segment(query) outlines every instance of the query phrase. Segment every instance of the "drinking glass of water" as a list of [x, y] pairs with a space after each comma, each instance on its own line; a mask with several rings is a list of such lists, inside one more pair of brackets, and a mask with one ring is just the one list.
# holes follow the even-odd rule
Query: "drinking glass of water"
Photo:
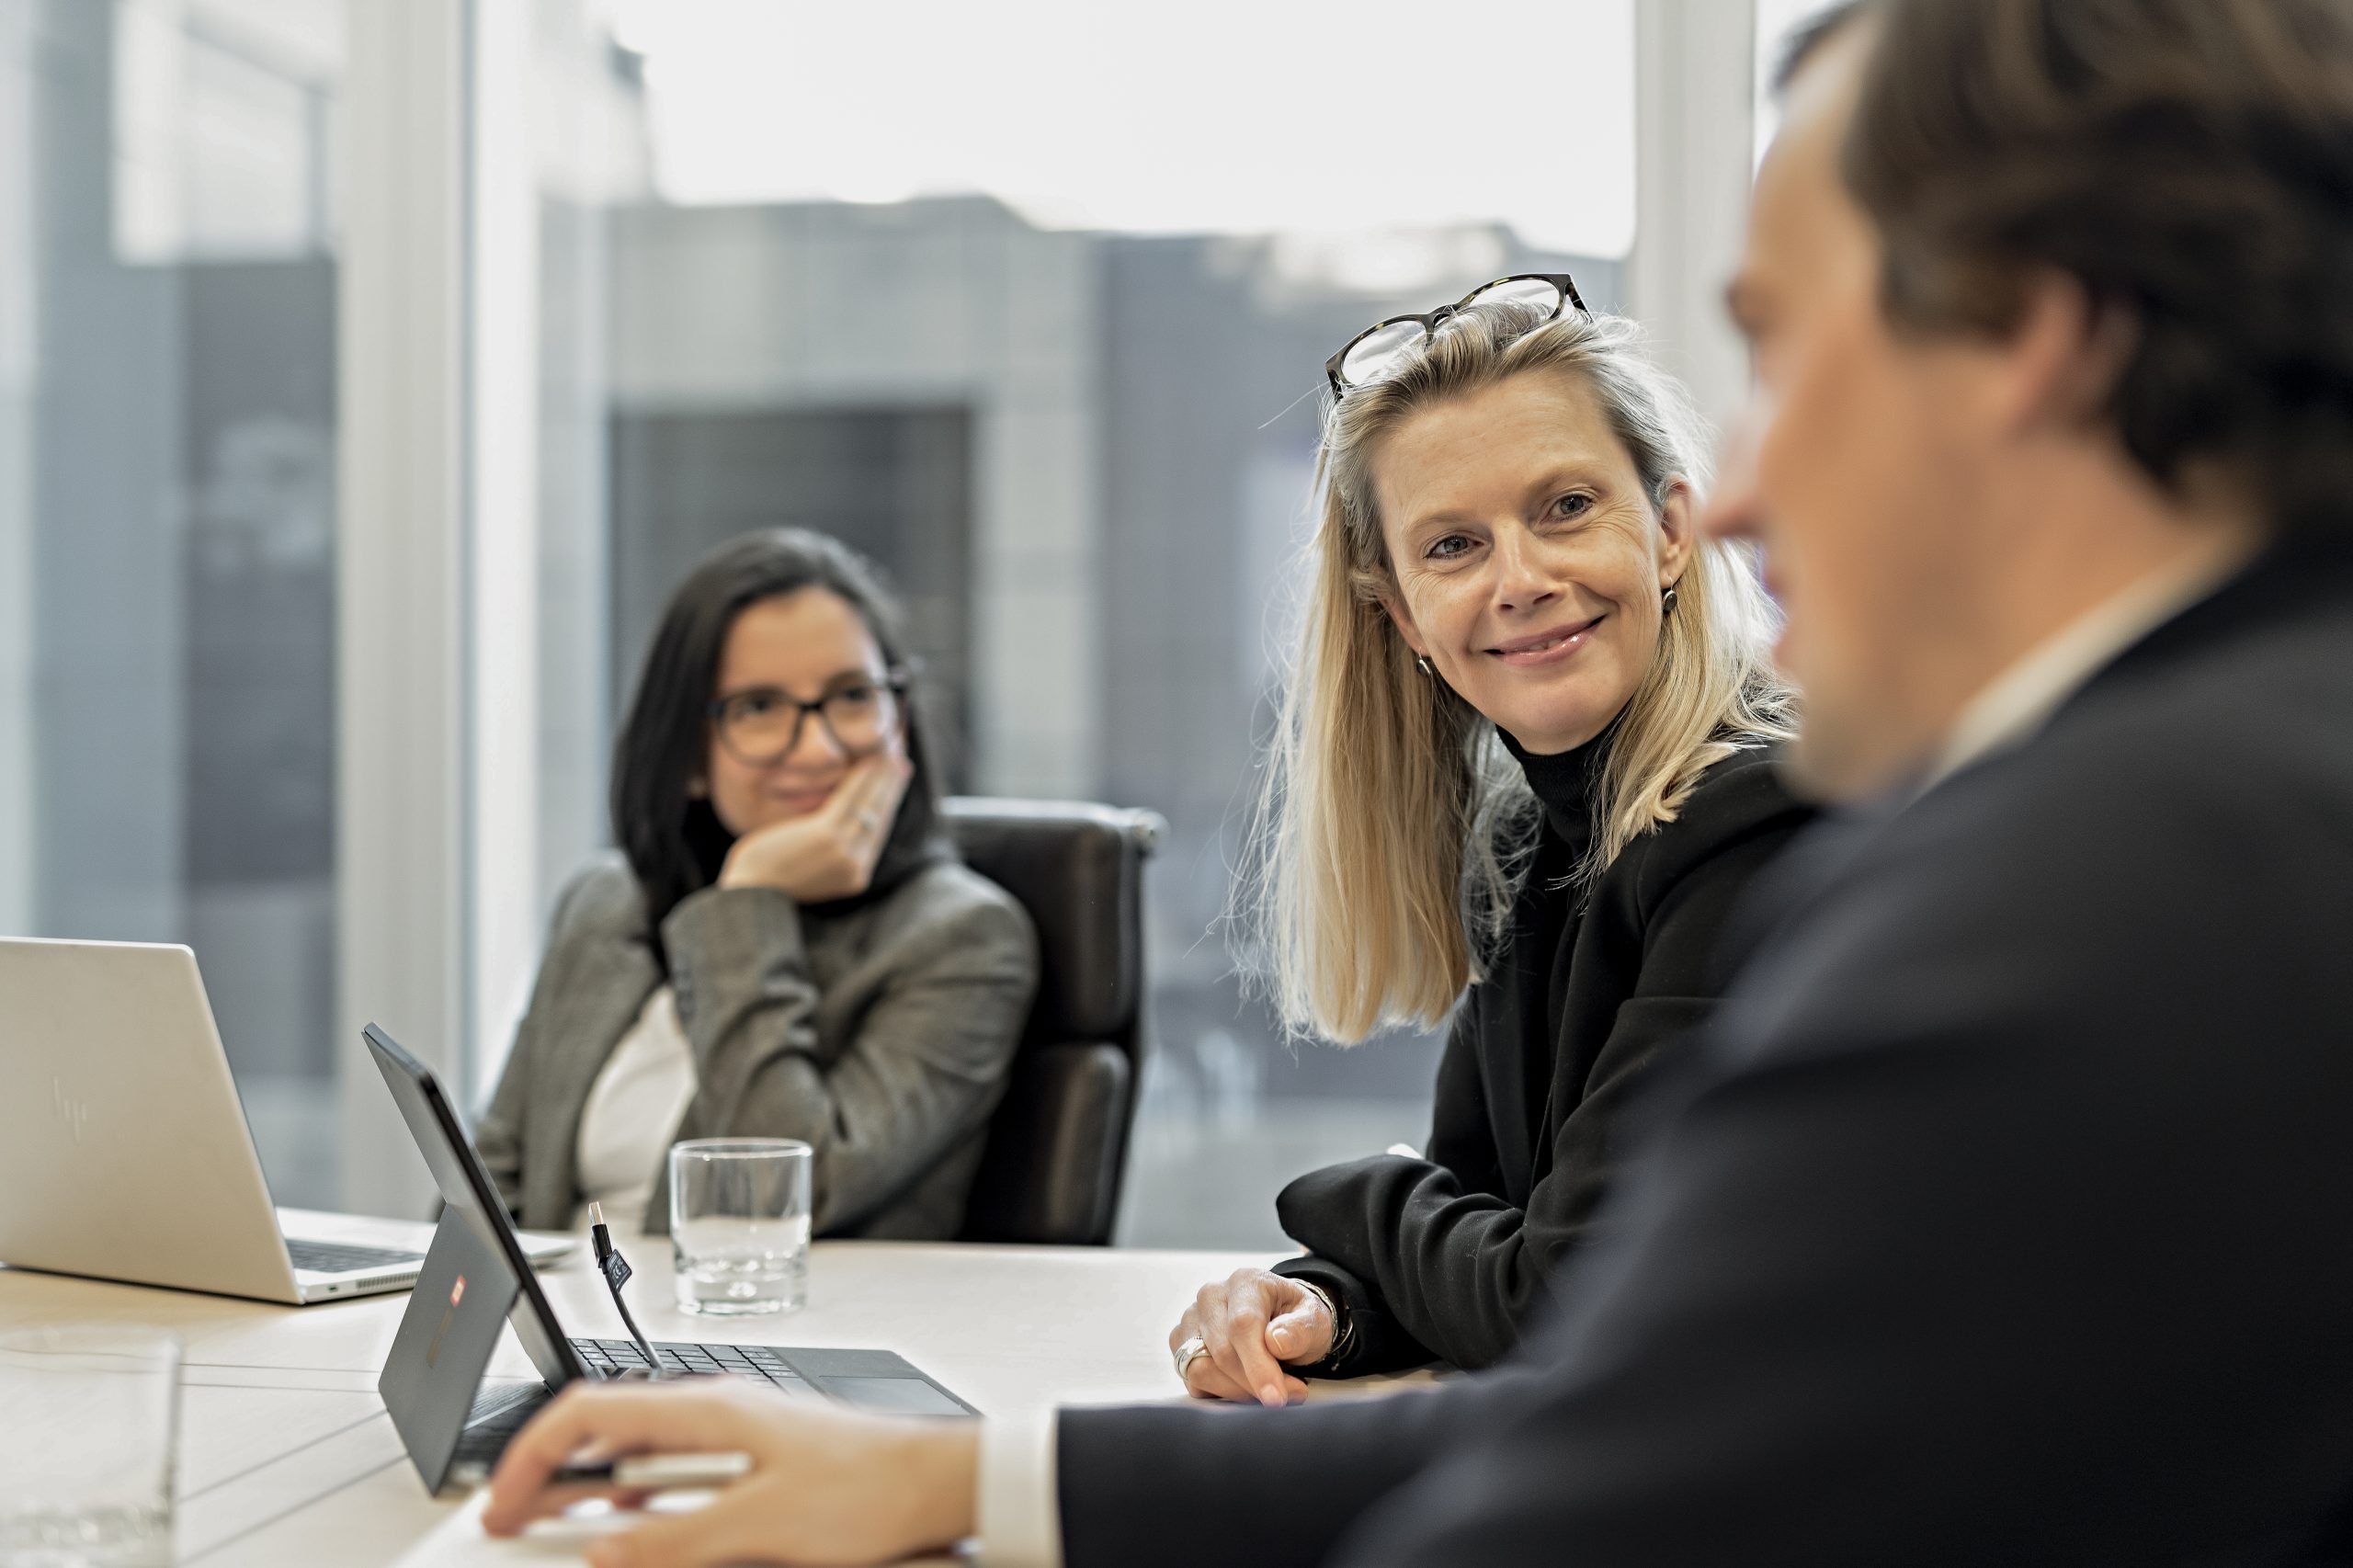
[[812, 1147], [803, 1142], [779, 1139], [715, 1139], [678, 1142], [669, 1153], [670, 1197], [676, 1306], [684, 1312], [721, 1314], [757, 1314], [794, 1311], [804, 1305], [812, 1208]]
[[179, 1341], [167, 1332], [142, 1328], [86, 1326], [33, 1330], [0, 1335], [0, 1568], [164, 1568], [173, 1561], [173, 1490], [180, 1358]]

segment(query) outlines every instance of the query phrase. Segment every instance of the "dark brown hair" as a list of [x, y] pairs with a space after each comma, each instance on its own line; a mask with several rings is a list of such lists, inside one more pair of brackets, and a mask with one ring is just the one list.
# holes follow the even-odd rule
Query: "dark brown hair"
[[1785, 77], [1851, 22], [1869, 21], [1876, 33], [1842, 158], [1845, 179], [1884, 244], [1883, 299], [1890, 320], [1915, 331], [2000, 334], [2016, 324], [2029, 278], [2052, 268], [2079, 279], [2098, 310], [2122, 312], [2133, 342], [2103, 410], [2131, 458], [2160, 485], [2177, 492], [2188, 472], [2211, 464], [2244, 488], [2275, 528], [2346, 527], [2353, 517], [2353, 6], [2341, 0], [1851, 0], [1803, 28], [1784, 56]]
[[[656, 956], [662, 922], [681, 900], [715, 881], [733, 841], [707, 800], [692, 789], [707, 768], [711, 733], [709, 712], [726, 639], [740, 613], [756, 603], [816, 586], [833, 593], [856, 610], [891, 668], [909, 670], [911, 662], [900, 611], [871, 563], [835, 539], [801, 528], [779, 528], [739, 537], [719, 547], [681, 581], [664, 612], [615, 746], [610, 797], [613, 833], [642, 889]], [[912, 686], [906, 695], [905, 745], [914, 773], [866, 895], [878, 896], [927, 861], [954, 856], [944, 831], [938, 778], [920, 691]]]

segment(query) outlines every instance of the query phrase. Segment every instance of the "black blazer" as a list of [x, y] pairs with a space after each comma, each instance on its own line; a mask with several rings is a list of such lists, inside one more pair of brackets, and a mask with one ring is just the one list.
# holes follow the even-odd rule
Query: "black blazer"
[[1563, 885], [1589, 839], [1582, 772], [1555, 785], [1532, 765], [1532, 781], [1568, 831], [1547, 824], [1500, 949], [1461, 1005], [1439, 1066], [1427, 1159], [1381, 1154], [1314, 1171], [1286, 1187], [1277, 1202], [1284, 1230], [1311, 1251], [1276, 1269], [1324, 1286], [1344, 1304], [1353, 1335], [1323, 1375], [1350, 1376], [1439, 1359], [1465, 1369], [1490, 1366], [1515, 1346], [1559, 1262], [1586, 1238], [1630, 1138], [1624, 1110], [1661, 1054], [1707, 1015], [1730, 982], [1722, 929], [1749, 881], [1812, 815], [1783, 789], [1773, 752], [1756, 749], [1719, 761], [1702, 776], [1672, 822], [1630, 844], [1587, 889]]
[[1423, 1393], [1286, 1411], [1156, 1409], [1063, 1412], [1057, 1439], [1062, 1521], [1071, 1567], [1201, 1562], [1245, 1541], [1255, 1563], [1665, 1565], [2246, 1565], [2353, 1562], [2353, 537], [2283, 547], [2104, 670], [2029, 744], [1962, 771], [1900, 811], [1814, 832], [1776, 870], [1781, 916], [1715, 1017], [1615, 1195], [1609, 1233], [1571, 1261], [1563, 1301], [1504, 1369]]

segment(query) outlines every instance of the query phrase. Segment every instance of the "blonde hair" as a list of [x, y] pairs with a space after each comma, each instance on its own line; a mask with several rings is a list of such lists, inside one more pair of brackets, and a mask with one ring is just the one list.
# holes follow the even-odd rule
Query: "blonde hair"
[[[1540, 831], [1541, 812], [1491, 723], [1441, 681], [1424, 676], [1381, 605], [1393, 587], [1370, 472], [1380, 444], [1412, 412], [1533, 371], [1572, 374], [1589, 391], [1634, 463], [1655, 515], [1679, 483], [1699, 493], [1706, 479], [1702, 426], [1679, 385], [1648, 362], [1631, 320], [1568, 312], [1546, 324], [1524, 305], [1477, 305], [1449, 320], [1432, 341], [1372, 383], [1352, 389], [1327, 410], [1317, 472], [1324, 500], [1303, 625], [1259, 804], [1256, 871], [1243, 898], [1257, 963], [1288, 1029], [1353, 1042], [1389, 1024], [1437, 1025], [1483, 968], [1506, 925]], [[1592, 846], [1572, 881], [1588, 884], [1632, 841], [1674, 818], [1701, 773], [1730, 754], [1790, 735], [1790, 693], [1769, 662], [1778, 617], [1744, 548], [1698, 538], [1647, 674], [1613, 726], [1607, 761], [1591, 786]]]

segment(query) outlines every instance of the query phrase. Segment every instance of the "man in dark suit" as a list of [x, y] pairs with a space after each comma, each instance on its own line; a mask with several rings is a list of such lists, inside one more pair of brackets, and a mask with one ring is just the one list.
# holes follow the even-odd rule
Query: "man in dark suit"
[[1797, 853], [1694, 1069], [1658, 1093], [1653, 1133], [1557, 1315], [1501, 1370], [1420, 1394], [1287, 1412], [1074, 1410], [1033, 1437], [784, 1413], [734, 1392], [590, 1390], [558, 1402], [501, 1468], [489, 1521], [503, 1530], [549, 1503], [547, 1471], [581, 1442], [748, 1449], [759, 1468], [703, 1515], [659, 1521], [611, 1543], [607, 1563], [870, 1560], [979, 1531], [991, 1562], [1462, 1564], [2312, 1563], [2353, 1562], [2353, 5], [2345, 0], [1875, 0], [1843, 12], [1801, 49], [1731, 301], [1755, 348], [1758, 389], [1714, 505], [1716, 528], [1760, 540], [1791, 624], [1781, 653], [1806, 690], [1804, 770], [1852, 811]]

